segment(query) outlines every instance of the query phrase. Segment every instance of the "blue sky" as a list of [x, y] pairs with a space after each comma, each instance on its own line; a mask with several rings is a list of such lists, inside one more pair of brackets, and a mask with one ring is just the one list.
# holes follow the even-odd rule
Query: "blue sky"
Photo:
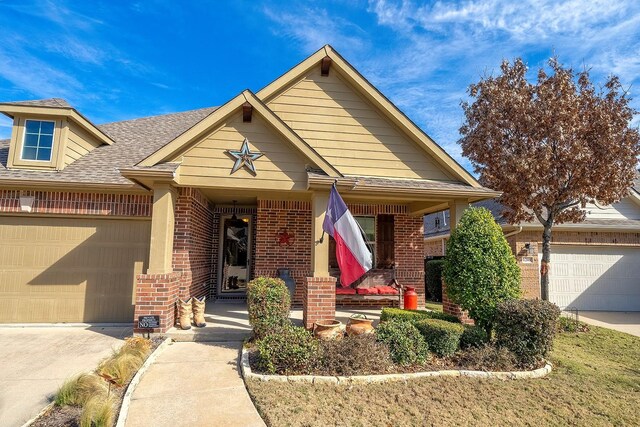
[[[555, 53], [565, 65], [590, 68], [595, 81], [602, 83], [608, 74], [617, 74], [634, 95], [640, 83], [640, 2], [633, 0], [570, 0], [559, 2], [540, 0], [482, 0], [455, 2], [373, 1], [344, 0], [299, 2], [223, 1], [46, 1], [0, 0], [0, 101], [63, 97], [94, 122], [100, 123], [222, 104], [245, 88], [257, 91], [328, 42], [332, 45], [386, 95], [462, 164], [469, 168], [456, 142], [462, 118], [460, 101], [465, 98], [468, 85], [497, 70], [501, 60], [522, 56], [534, 71]], [[0, 139], [10, 136], [10, 121], [0, 118]], [[640, 98], [632, 102], [640, 110]]]

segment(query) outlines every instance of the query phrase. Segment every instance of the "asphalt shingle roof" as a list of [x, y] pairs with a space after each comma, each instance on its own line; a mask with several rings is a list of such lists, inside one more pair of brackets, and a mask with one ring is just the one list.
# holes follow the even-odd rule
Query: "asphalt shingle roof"
[[[210, 107], [201, 109], [110, 123], [96, 126], [108, 135], [116, 142], [111, 145], [102, 145], [71, 164], [61, 171], [41, 171], [18, 169], [10, 170], [6, 168], [10, 140], [0, 140], [0, 179], [12, 179], [42, 181], [54, 181], [58, 182], [126, 185], [131, 187], [132, 183], [119, 173], [119, 168], [130, 168], [187, 130], [213, 112], [217, 107]], [[50, 104], [61, 101], [66, 104], [64, 100], [53, 99], [37, 101], [26, 101]]]
[[61, 98], [47, 98], [49, 99], [30, 100], [24, 101], [20, 101], [4, 102], [1, 104], [14, 105], [32, 106], [41, 107], [69, 108], [73, 108], [67, 101]]

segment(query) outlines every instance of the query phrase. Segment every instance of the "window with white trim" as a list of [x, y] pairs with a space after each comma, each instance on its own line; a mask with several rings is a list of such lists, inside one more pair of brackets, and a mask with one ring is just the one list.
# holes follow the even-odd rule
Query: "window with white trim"
[[50, 162], [52, 157], [53, 141], [55, 122], [51, 121], [35, 120], [26, 120], [21, 156], [22, 160]]

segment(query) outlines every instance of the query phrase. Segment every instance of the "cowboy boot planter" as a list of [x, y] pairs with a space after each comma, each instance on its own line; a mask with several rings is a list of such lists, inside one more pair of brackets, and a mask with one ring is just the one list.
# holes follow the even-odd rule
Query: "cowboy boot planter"
[[179, 312], [179, 317], [178, 321], [181, 329], [186, 330], [191, 329], [191, 321], [190, 317], [192, 312], [192, 298], [185, 300], [179, 299], [177, 303]]
[[205, 311], [205, 301], [206, 297], [202, 295], [201, 299], [196, 297], [192, 298], [192, 304], [194, 324], [198, 327], [205, 327], [206, 323], [204, 315]]

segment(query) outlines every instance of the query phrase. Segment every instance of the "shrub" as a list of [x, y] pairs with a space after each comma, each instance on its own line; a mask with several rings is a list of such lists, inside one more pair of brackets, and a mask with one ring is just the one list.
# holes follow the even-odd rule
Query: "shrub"
[[116, 414], [115, 407], [115, 402], [112, 394], [110, 397], [102, 396], [94, 396], [89, 399], [84, 406], [80, 419], [80, 427], [112, 427], [114, 423]]
[[413, 322], [425, 319], [437, 319], [455, 323], [460, 323], [459, 319], [455, 316], [448, 314], [439, 312], [423, 310], [407, 310], [396, 308], [383, 308], [380, 319], [381, 322], [394, 319], [411, 321]]
[[430, 297], [433, 301], [442, 301], [442, 271], [444, 264], [444, 260], [431, 260], [426, 262], [425, 269], [425, 285]]
[[58, 406], [82, 406], [94, 395], [102, 395], [106, 396], [108, 390], [108, 386], [106, 382], [95, 374], [84, 373], [67, 380], [63, 384], [59, 389], [55, 396], [55, 404]]
[[318, 342], [305, 328], [290, 325], [282, 327], [277, 333], [270, 334], [257, 342], [257, 348], [258, 354], [257, 365], [260, 370], [270, 374], [305, 374], [309, 372], [318, 354]]
[[392, 365], [389, 349], [385, 344], [376, 341], [375, 335], [371, 334], [365, 334], [357, 336], [347, 337], [341, 340], [321, 341], [317, 360], [314, 372], [321, 375], [330, 375], [343, 376], [373, 374], [387, 373]]
[[519, 297], [521, 276], [519, 268], [500, 227], [494, 220], [492, 214], [486, 208], [472, 208], [465, 209], [459, 224], [453, 231], [447, 245], [447, 256], [445, 260], [443, 272], [448, 297], [463, 309], [467, 310], [476, 323], [490, 333], [492, 323], [496, 307], [499, 302]]
[[430, 351], [441, 357], [450, 356], [459, 348], [460, 338], [464, 330], [463, 325], [436, 319], [425, 319], [415, 323], [415, 325], [422, 335], [427, 343]]
[[424, 364], [428, 359], [428, 345], [418, 330], [411, 322], [402, 320], [393, 319], [380, 324], [376, 330], [376, 336], [378, 341], [386, 344], [389, 349], [392, 361], [399, 365], [405, 365]]
[[514, 300], [503, 302], [498, 305], [495, 320], [495, 337], [497, 345], [508, 349], [516, 355], [521, 366], [526, 367], [532, 367], [537, 365], [550, 353], [557, 328], [557, 322], [561, 312], [557, 306], [549, 301], [537, 300]]
[[253, 329], [255, 338], [260, 339], [264, 337], [269, 333], [278, 331], [289, 324], [290, 300], [289, 292], [283, 280], [275, 278], [258, 277], [248, 283], [247, 292], [247, 304], [249, 321]]
[[578, 321], [578, 320], [567, 317], [561, 316], [558, 320], [557, 324], [559, 332], [587, 332], [590, 330], [589, 325], [583, 322]]
[[453, 357], [453, 361], [462, 368], [470, 370], [495, 371], [511, 371], [517, 368], [517, 363], [516, 356], [507, 349], [486, 344], [477, 348], [473, 347], [457, 353]]
[[478, 348], [482, 347], [489, 341], [489, 337], [484, 329], [478, 326], [464, 325], [464, 330], [460, 339], [460, 348], [463, 349], [474, 348]]

